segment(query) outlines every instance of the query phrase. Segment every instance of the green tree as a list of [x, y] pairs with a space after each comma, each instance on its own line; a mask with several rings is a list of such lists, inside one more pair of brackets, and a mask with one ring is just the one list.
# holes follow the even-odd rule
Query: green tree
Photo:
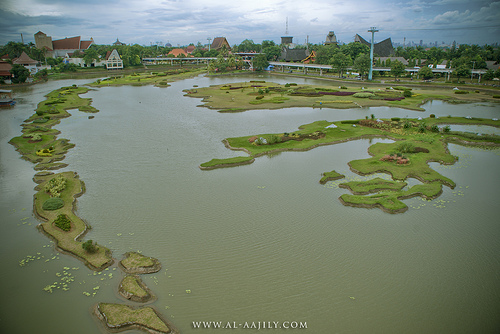
[[339, 77], [342, 77], [343, 72], [346, 68], [352, 64], [352, 60], [350, 57], [339, 50], [335, 53], [333, 57], [331, 58], [330, 63], [334, 69], [336, 69], [339, 73]]
[[356, 59], [359, 55], [364, 54], [370, 55], [370, 47], [364, 44], [356, 42], [352, 42], [346, 45], [342, 45], [341, 48], [342, 51], [347, 54], [352, 58], [350, 59]]
[[256, 44], [252, 41], [254, 40], [245, 39], [240, 45], [236, 46], [237, 52], [256, 52], [260, 51], [261, 47], [259, 44]]
[[418, 72], [419, 77], [420, 77], [423, 79], [427, 80], [433, 77], [433, 74], [432, 69], [427, 66], [423, 66], [425, 67], [420, 68]]
[[95, 253], [98, 249], [97, 245], [91, 240], [89, 240], [87, 241], [82, 243], [82, 247], [86, 252], [91, 253]]
[[83, 58], [84, 63], [88, 66], [91, 66], [92, 63], [99, 58], [99, 55], [96, 49], [92, 48], [88, 48], [90, 49], [86, 50], [84, 55]]
[[11, 69], [10, 72], [13, 76], [12, 81], [14, 83], [24, 83], [26, 80], [30, 75], [30, 73], [28, 69], [27, 69], [23, 66], [18, 64], [14, 64]]
[[268, 61], [273, 61], [278, 59], [281, 54], [281, 49], [279, 46], [275, 45], [274, 41], [272, 41], [266, 40], [262, 42], [262, 53], [265, 53]]
[[399, 60], [395, 60], [395, 61], [391, 63], [391, 74], [394, 75], [395, 79], [405, 72], [405, 65], [401, 62]]
[[470, 75], [470, 71], [468, 67], [465, 65], [461, 65], [455, 69], [452, 73], [453, 75], [457, 77], [457, 83], [459, 82], [459, 78], [462, 77], [466, 77]]
[[253, 60], [253, 66], [256, 71], [261, 71], [265, 69], [269, 66], [269, 63], [267, 59], [266, 55], [262, 54], [258, 54]]
[[34, 76], [35, 79], [38, 80], [42, 80], [47, 81], [48, 79], [48, 70], [45, 68], [37, 72]]
[[329, 64], [331, 59], [334, 55], [339, 49], [336, 45], [317, 45], [313, 47], [313, 49], [316, 53], [315, 63], [318, 64]]
[[354, 66], [353, 64], [354, 69], [358, 71], [362, 77], [369, 71], [370, 65], [370, 56], [362, 53], [354, 60]]

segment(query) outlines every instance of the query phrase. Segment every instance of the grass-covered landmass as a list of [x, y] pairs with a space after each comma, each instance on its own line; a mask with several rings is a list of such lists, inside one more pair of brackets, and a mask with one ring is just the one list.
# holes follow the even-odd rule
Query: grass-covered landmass
[[176, 329], [161, 318], [157, 312], [151, 307], [146, 307], [134, 309], [127, 305], [121, 304], [99, 303], [96, 308], [95, 313], [105, 324], [108, 329], [121, 331], [136, 328], [151, 332], [151, 329], [155, 333], [178, 333]]
[[74, 109], [78, 109], [88, 112], [96, 112], [99, 111], [90, 105], [92, 99], [86, 98], [82, 98], [78, 95], [88, 92], [89, 88], [74, 85], [55, 90], [46, 95], [46, 99], [38, 104], [35, 114], [28, 118], [23, 125], [22, 135], [11, 139], [10, 142], [21, 154], [23, 158], [31, 162], [39, 164], [34, 168], [38, 170], [63, 168], [65, 165], [57, 162], [63, 160], [65, 155], [70, 148], [75, 146], [66, 139], [57, 139], [58, 131], [52, 128], [59, 123], [60, 119], [71, 116], [67, 110]]
[[160, 87], [168, 87], [170, 82], [185, 79], [199, 75], [206, 72], [206, 69], [194, 68], [179, 68], [175, 69], [167, 70], [161, 72], [137, 73], [133, 73], [129, 75], [122, 75], [98, 80], [90, 84], [90, 86], [97, 87], [117, 86], [126, 85], [138, 86], [149, 85], [154, 85]]
[[[394, 143], [377, 143], [369, 147], [370, 158], [350, 161], [349, 165], [352, 170], [362, 176], [377, 173], [387, 173], [396, 181], [404, 181], [408, 178], [415, 178], [422, 182], [422, 185], [416, 185], [407, 190], [401, 190], [402, 182], [389, 182], [377, 179], [356, 184], [350, 183], [354, 191], [370, 193], [380, 189], [380, 194], [367, 196], [357, 195], [343, 195], [340, 199], [343, 204], [361, 207], [379, 207], [390, 213], [404, 212], [407, 208], [401, 199], [419, 196], [430, 199], [440, 195], [442, 184], [454, 188], [456, 183], [429, 167], [428, 162], [438, 162], [442, 164], [453, 164], [458, 159], [449, 153], [446, 143], [451, 142], [463, 145], [470, 145], [494, 147], [500, 146], [500, 135], [480, 135], [463, 132], [452, 132], [446, 127], [441, 128], [437, 125], [457, 124], [484, 125], [500, 127], [500, 121], [490, 119], [466, 117], [447, 117], [441, 118], [431, 117], [424, 119], [406, 119], [396, 118], [380, 120], [375, 117], [369, 119], [336, 122], [318, 121], [300, 126], [297, 131], [271, 134], [263, 134], [224, 139], [225, 146], [233, 150], [242, 150], [249, 154], [249, 161], [259, 156], [281, 151], [304, 151], [320, 146], [340, 143], [351, 140], [376, 137], [393, 139]], [[329, 176], [326, 172], [320, 182], [326, 182]], [[221, 164], [211, 164], [214, 169]]]
[[245, 164], [249, 164], [253, 162], [254, 158], [246, 156], [242, 156], [240, 157], [236, 157], [224, 159], [213, 159], [209, 162], [203, 163], [199, 166], [201, 170], [202, 169], [206, 170], [213, 169], [223, 167], [232, 167], [241, 165]]
[[334, 170], [332, 171], [323, 173], [323, 177], [321, 178], [319, 182], [322, 184], [324, 184], [329, 181], [332, 181], [344, 178], [346, 176], [344, 175], [339, 173]]
[[120, 265], [125, 272], [131, 274], [140, 274], [153, 273], [159, 271], [161, 268], [160, 262], [156, 259], [152, 257], [148, 257], [136, 252], [127, 252], [124, 259], [120, 261]]
[[150, 291], [142, 281], [139, 276], [135, 275], [127, 275], [121, 282], [119, 288], [119, 293], [125, 298], [137, 302], [145, 302], [150, 301], [153, 297]]
[[348, 87], [338, 87], [330, 85], [294, 85], [288, 84], [282, 85], [271, 82], [250, 82], [215, 85], [208, 87], [185, 90], [187, 96], [198, 98], [202, 98], [203, 106], [223, 112], [233, 112], [254, 109], [275, 109], [295, 107], [334, 108], [349, 108], [391, 106], [415, 110], [423, 110], [420, 106], [427, 101], [437, 99], [452, 102], [466, 102], [495, 101], [493, 95], [487, 92], [477, 92], [473, 91], [469, 94], [455, 94], [453, 89], [439, 89], [428, 87], [421, 87], [413, 90], [403, 87], [396, 88], [385, 85], [372, 85], [368, 88], [353, 84]]
[[357, 207], [370, 208], [377, 207], [388, 213], [400, 213], [405, 212], [408, 208], [406, 204], [401, 201], [401, 199], [405, 199], [417, 196], [420, 196], [426, 199], [433, 199], [439, 196], [442, 192], [442, 185], [436, 181], [432, 183], [422, 184], [416, 185], [405, 191], [382, 191], [375, 195], [370, 195], [366, 196], [346, 194], [341, 195], [339, 199], [344, 205]]
[[408, 184], [405, 182], [401, 182], [389, 180], [385, 180], [377, 177], [371, 180], [365, 181], [352, 181], [344, 183], [339, 184], [339, 187], [349, 189], [354, 194], [359, 195], [363, 195], [378, 192], [384, 190], [390, 190], [397, 191], [402, 189]]
[[[41, 230], [56, 241], [57, 247], [81, 259], [90, 267], [94, 269], [103, 269], [113, 263], [109, 250], [100, 245], [95, 253], [91, 253], [87, 252], [83, 249], [81, 240], [87, 231], [88, 227], [83, 220], [78, 217], [74, 212], [74, 205], [76, 198], [82, 194], [85, 190], [84, 184], [74, 172], [65, 172], [60, 174], [39, 175], [35, 176], [35, 181], [40, 184], [34, 189], [38, 191], [34, 196], [34, 210], [36, 215], [45, 222], [39, 225]], [[65, 188], [59, 193], [59, 197], [52, 197], [50, 193], [46, 191], [52, 179], [63, 177], [66, 181]], [[68, 231], [63, 230], [52, 223], [57, 219], [59, 215], [65, 215], [72, 223], [72, 228]], [[56, 209], [44, 210], [44, 204], [49, 200], [63, 201], [64, 205]]]

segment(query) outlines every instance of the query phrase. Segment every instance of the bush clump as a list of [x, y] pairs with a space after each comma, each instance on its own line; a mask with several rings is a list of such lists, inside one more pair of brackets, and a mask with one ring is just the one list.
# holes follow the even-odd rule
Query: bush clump
[[374, 97], [375, 95], [375, 94], [367, 92], [359, 92], [361, 93], [357, 93], [353, 94], [353, 97], [360, 98], [367, 98]]
[[407, 141], [403, 142], [397, 146], [397, 151], [400, 153], [413, 153], [415, 150], [415, 146], [410, 142], [405, 142]]
[[44, 188], [45, 191], [50, 194], [51, 197], [60, 197], [62, 191], [66, 188], [67, 180], [62, 175], [58, 175], [47, 182]]
[[469, 92], [470, 91], [462, 90], [455, 90], [455, 92], [453, 93], [458, 94], [468, 94]]
[[43, 210], [52, 211], [62, 208], [64, 206], [64, 202], [61, 198], [57, 197], [52, 197], [48, 199], [43, 203], [42, 208]]
[[82, 243], [82, 247], [86, 252], [91, 253], [95, 253], [98, 249], [97, 245], [91, 240], [85, 241], [87, 242]]
[[403, 96], [406, 98], [407, 97], [411, 97], [412, 95], [412, 94], [411, 90], [407, 89], [406, 88], [403, 92]]
[[71, 228], [71, 222], [67, 216], [68, 215], [63, 214], [59, 214], [57, 218], [54, 221], [55, 226], [56, 226], [64, 231], [69, 231]]

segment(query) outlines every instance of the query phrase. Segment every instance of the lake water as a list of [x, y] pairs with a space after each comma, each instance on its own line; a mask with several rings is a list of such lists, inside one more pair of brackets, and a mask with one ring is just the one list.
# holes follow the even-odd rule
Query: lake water
[[[264, 133], [296, 131], [298, 126], [318, 120], [358, 119], [373, 114], [377, 117], [467, 116], [499, 118], [499, 104], [468, 104], [450, 105], [436, 100], [425, 105], [425, 113], [387, 107], [338, 110], [301, 108], [224, 113], [198, 107], [200, 100], [182, 96], [185, 88], [257, 79], [252, 77], [195, 78], [172, 83], [172, 87], [104, 87], [86, 94], [100, 111], [90, 121], [87, 114], [76, 111], [55, 128], [76, 145], [63, 160], [70, 165], [61, 171], [77, 171], [88, 191], [78, 199], [78, 214], [93, 227], [86, 237], [110, 248], [118, 261], [126, 251], [138, 251], [161, 260], [162, 271], [141, 277], [158, 298], [152, 305], [184, 333], [218, 333], [222, 330], [194, 329], [191, 323], [199, 321], [244, 322], [306, 322], [308, 327], [294, 332], [323, 333], [497, 333], [500, 326], [500, 296], [499, 151], [449, 145], [451, 153], [459, 157], [457, 164], [445, 167], [433, 162], [430, 166], [456, 182], [456, 189], [444, 187], [442, 196], [432, 202], [416, 198], [404, 201], [411, 207], [405, 214], [390, 215], [379, 210], [344, 207], [337, 198], [347, 190], [337, 188], [340, 181], [318, 184], [323, 172], [337, 170], [349, 180], [363, 179], [349, 171], [348, 161], [368, 157], [367, 147], [383, 139], [362, 140], [317, 148], [306, 152], [289, 152], [257, 158], [251, 165], [207, 171], [199, 170], [198, 165], [213, 158], [224, 158], [245, 154], [225, 149], [222, 138]], [[96, 302], [124, 302], [116, 293], [122, 274], [115, 266], [96, 274], [75, 258], [56, 252], [51, 241], [37, 231], [32, 209], [34, 164], [24, 161], [7, 141], [20, 134], [20, 125], [51, 90], [75, 83], [82, 85], [90, 80], [55, 81], [18, 90], [16, 108], [0, 110], [0, 249], [2, 253], [0, 324], [1, 333], [97, 333], [105, 331], [90, 312]], [[326, 83], [312, 79], [261, 77], [279, 83]], [[55, 282], [58, 287], [52, 293], [42, 290]], [[258, 332], [241, 328], [233, 332]]]

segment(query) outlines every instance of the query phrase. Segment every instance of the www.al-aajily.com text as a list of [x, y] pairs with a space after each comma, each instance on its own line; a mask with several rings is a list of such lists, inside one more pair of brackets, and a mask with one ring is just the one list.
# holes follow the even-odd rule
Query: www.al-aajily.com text
[[228, 322], [220, 321], [193, 321], [191, 326], [195, 329], [249, 329], [260, 330], [283, 329], [307, 329], [307, 322], [287, 321], [257, 321], [247, 322], [226, 321]]

